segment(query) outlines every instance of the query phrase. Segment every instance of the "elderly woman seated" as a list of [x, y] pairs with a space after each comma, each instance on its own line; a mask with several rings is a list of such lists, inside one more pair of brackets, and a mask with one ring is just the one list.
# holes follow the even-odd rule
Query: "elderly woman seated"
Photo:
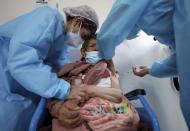
[[[52, 131], [86, 131], [90, 130], [97, 131], [115, 130], [124, 131], [133, 131], [137, 130], [139, 122], [139, 117], [137, 112], [131, 103], [127, 99], [123, 97], [118, 78], [118, 73], [115, 74], [109, 70], [111, 69], [113, 72], [113, 65], [110, 65], [102, 59], [100, 53], [99, 55], [98, 48], [96, 42], [96, 36], [94, 35], [87, 39], [83, 45], [81, 51], [82, 59], [74, 63], [68, 64], [63, 66], [61, 70], [58, 72], [58, 76], [68, 81], [73, 85], [79, 84], [83, 84], [85, 90], [86, 96], [79, 101], [74, 99], [69, 99], [65, 101], [55, 100], [50, 100], [48, 103], [48, 108], [52, 116], [56, 118], [52, 122]], [[65, 112], [63, 105], [67, 105], [69, 109], [73, 109], [77, 106], [72, 105], [77, 105], [80, 107], [76, 110], [80, 112], [79, 116], [72, 114], [76, 123], [68, 125], [70, 119], [67, 119], [67, 115]], [[67, 104], [64, 103], [71, 103]]]

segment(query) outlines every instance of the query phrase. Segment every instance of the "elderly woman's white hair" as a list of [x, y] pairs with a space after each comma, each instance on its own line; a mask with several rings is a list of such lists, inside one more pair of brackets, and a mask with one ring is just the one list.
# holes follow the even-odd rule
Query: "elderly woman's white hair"
[[99, 23], [97, 14], [95, 10], [89, 6], [87, 5], [81, 5], [83, 6], [71, 7], [67, 7], [62, 10], [65, 12], [66, 16], [77, 17], [75, 16], [80, 16], [89, 20], [96, 24], [97, 28], [99, 25]]

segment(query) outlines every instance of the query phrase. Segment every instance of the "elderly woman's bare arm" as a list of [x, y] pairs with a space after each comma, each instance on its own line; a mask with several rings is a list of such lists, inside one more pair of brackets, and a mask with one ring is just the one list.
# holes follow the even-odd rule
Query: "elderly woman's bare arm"
[[118, 103], [121, 102], [122, 98], [122, 93], [121, 89], [119, 85], [119, 81], [117, 77], [116, 76], [112, 76], [111, 79], [111, 87], [99, 87], [95, 85], [91, 85], [87, 86], [86, 90], [90, 97], [98, 97], [106, 99], [111, 101], [114, 102]]

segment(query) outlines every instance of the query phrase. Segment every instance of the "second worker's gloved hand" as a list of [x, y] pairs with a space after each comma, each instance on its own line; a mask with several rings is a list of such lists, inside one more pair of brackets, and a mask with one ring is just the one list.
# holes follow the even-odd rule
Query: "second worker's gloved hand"
[[133, 68], [133, 73], [138, 76], [143, 77], [148, 74], [149, 74], [149, 68], [146, 66], [140, 66], [138, 67], [133, 67], [132, 70]]

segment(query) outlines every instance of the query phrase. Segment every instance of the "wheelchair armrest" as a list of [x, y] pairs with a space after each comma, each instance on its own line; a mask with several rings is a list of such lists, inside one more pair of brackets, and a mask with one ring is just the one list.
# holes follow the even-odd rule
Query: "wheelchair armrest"
[[37, 131], [38, 128], [42, 121], [44, 113], [45, 113], [47, 99], [45, 98], [41, 98], [41, 99], [33, 115], [29, 126], [29, 130], [27, 131]]
[[140, 101], [143, 106], [144, 111], [148, 114], [147, 115], [146, 117], [141, 114], [141, 119], [144, 118], [145, 118], [144, 120], [150, 124], [153, 131], [160, 131], [160, 128], [158, 119], [156, 115], [149, 104], [144, 96], [145, 94], [146, 96], [146, 93], [144, 89], [136, 89], [132, 91], [123, 95], [127, 98], [129, 99], [127, 100], [138, 100], [136, 99], [140, 100]]
[[146, 95], [146, 93], [144, 89], [137, 89], [133, 90], [123, 95], [130, 100], [132, 100], [139, 96], [140, 95]]

